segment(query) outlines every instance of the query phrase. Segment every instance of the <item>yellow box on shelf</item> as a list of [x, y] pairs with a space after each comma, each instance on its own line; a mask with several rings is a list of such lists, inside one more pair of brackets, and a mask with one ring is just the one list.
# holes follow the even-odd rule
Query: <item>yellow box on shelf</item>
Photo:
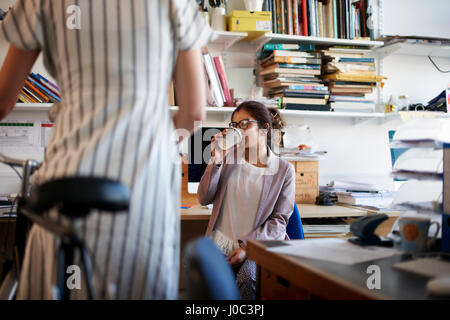
[[228, 18], [228, 25], [229, 31], [242, 32], [254, 32], [252, 31], [261, 32], [271, 32], [271, 11], [257, 11], [253, 12], [247, 11], [235, 10], [231, 12]]

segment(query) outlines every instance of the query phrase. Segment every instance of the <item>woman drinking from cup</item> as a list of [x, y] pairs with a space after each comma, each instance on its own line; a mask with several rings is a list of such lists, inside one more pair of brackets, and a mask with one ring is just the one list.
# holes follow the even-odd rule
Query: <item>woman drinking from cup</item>
[[[248, 240], [287, 240], [286, 227], [294, 208], [295, 188], [295, 175], [293, 167], [286, 161], [276, 157], [269, 146], [275, 140], [273, 136], [283, 128], [285, 123], [276, 109], [268, 109], [261, 103], [250, 101], [241, 104], [233, 113], [230, 128], [212, 138], [212, 157], [201, 180], [198, 192], [198, 199], [202, 205], [213, 203], [213, 210], [206, 233], [222, 251], [233, 268], [241, 294], [243, 299], [256, 299], [256, 265], [253, 261], [246, 259], [246, 245]], [[239, 140], [239, 144], [231, 145]]]

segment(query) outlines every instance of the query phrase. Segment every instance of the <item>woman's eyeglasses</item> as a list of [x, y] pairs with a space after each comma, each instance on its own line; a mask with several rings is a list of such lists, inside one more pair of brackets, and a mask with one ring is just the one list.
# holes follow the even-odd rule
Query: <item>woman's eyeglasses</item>
[[239, 128], [244, 130], [248, 128], [249, 127], [251, 123], [255, 122], [255, 123], [259, 121], [255, 120], [244, 119], [238, 122], [231, 122], [229, 123], [229, 127], [235, 128]]

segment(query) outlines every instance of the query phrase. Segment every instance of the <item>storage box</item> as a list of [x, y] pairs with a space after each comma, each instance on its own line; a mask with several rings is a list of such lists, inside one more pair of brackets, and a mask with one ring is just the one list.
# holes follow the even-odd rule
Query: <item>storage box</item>
[[295, 199], [296, 203], [305, 204], [315, 204], [316, 198], [319, 194], [319, 176], [318, 174], [319, 164], [318, 160], [309, 160], [307, 161], [288, 161], [293, 165], [296, 175], [296, 184]]
[[235, 10], [231, 12], [228, 18], [228, 27], [229, 31], [242, 32], [258, 31], [269, 32], [271, 31], [271, 11], [263, 11], [255, 12]]

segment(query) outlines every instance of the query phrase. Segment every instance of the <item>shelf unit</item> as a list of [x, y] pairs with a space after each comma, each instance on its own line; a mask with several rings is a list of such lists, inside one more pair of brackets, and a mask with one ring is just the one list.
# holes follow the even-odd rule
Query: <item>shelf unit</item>
[[259, 32], [239, 32], [215, 31], [216, 39], [207, 46], [214, 55], [222, 55], [225, 65], [229, 68], [254, 68], [255, 53], [260, 50], [263, 45], [267, 43], [276, 42], [314, 44], [320, 47], [327, 47], [335, 45], [352, 45], [367, 46], [373, 49], [377, 47], [383, 46], [384, 42], [359, 39], [355, 40], [346, 39], [328, 38], [313, 37], [278, 34]]
[[216, 39], [211, 42], [208, 46], [209, 49], [215, 54], [220, 54], [225, 51], [227, 50], [237, 42], [238, 42], [244, 39], [248, 36], [248, 32], [237, 32], [219, 31], [215, 31]]
[[318, 46], [324, 47], [336, 45], [350, 45], [367, 46], [371, 48], [379, 47], [384, 45], [384, 42], [380, 41], [376, 41], [361, 39], [349, 39], [329, 38], [319, 37], [303, 36], [291, 35], [279, 34], [267, 33], [254, 38], [251, 42], [258, 44], [262, 44], [270, 42], [276, 42], [281, 41], [291, 43], [303, 43], [314, 44]]

